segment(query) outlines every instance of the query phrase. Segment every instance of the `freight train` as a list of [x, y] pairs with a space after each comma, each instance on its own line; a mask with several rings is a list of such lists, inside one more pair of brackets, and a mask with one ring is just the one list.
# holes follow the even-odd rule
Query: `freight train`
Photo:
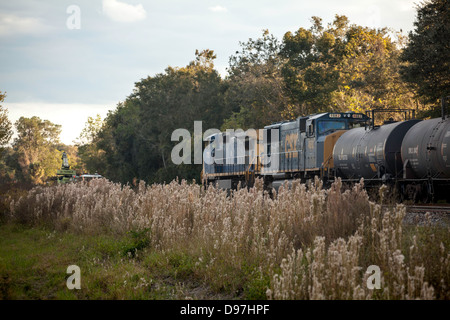
[[319, 176], [327, 186], [338, 178], [347, 183], [359, 182], [363, 177], [366, 186], [390, 185], [404, 199], [427, 202], [431, 200], [444, 199], [450, 201], [450, 118], [443, 112], [442, 117], [429, 120], [416, 120], [410, 110], [388, 110], [404, 113], [404, 119], [400, 121], [387, 120], [381, 125], [375, 125], [375, 114], [387, 110], [373, 110], [365, 114], [348, 112], [322, 113], [299, 118], [295, 120], [275, 123], [258, 130], [249, 130], [245, 132], [222, 132], [209, 136], [206, 141], [202, 174], [202, 184], [207, 185], [211, 184], [224, 189], [236, 189], [238, 185], [252, 187], [256, 178], [262, 178], [266, 189], [278, 188], [285, 183], [291, 184], [293, 180], [299, 179], [303, 182]]

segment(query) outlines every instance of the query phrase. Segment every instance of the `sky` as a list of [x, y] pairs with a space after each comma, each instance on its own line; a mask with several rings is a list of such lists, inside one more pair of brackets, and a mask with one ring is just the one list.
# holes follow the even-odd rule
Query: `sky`
[[226, 76], [226, 69], [230, 56], [240, 49], [239, 43], [262, 36], [262, 30], [267, 29], [280, 40], [286, 32], [311, 27], [311, 16], [322, 17], [324, 25], [332, 22], [336, 14], [347, 16], [351, 23], [376, 28], [388, 27], [406, 34], [413, 29], [413, 23], [416, 17], [416, 0], [296, 0], [167, 0], [163, 1], [149, 0], [23, 0], [7, 1], [1, 0], [0, 5], [0, 91], [8, 94], [2, 105], [9, 110], [9, 118], [13, 123], [22, 116], [27, 117], [37, 116], [62, 126], [61, 141], [66, 144], [72, 144], [79, 135], [89, 116], [94, 117], [99, 114], [104, 118], [109, 110], [113, 110], [133, 92], [134, 84], [144, 78], [163, 72], [168, 66], [183, 67], [195, 58], [195, 50], [212, 49], [217, 56], [215, 66], [222, 76]]

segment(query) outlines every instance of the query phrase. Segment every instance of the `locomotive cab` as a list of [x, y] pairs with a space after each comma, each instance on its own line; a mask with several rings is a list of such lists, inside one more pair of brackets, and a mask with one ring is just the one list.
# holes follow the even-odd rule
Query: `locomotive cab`
[[[322, 113], [305, 117], [301, 117], [293, 121], [276, 123], [264, 128], [267, 133], [264, 141], [270, 144], [267, 148], [273, 161], [275, 159], [278, 165], [277, 170], [273, 171], [273, 165], [270, 170], [264, 166], [262, 172], [271, 175], [271, 179], [281, 181], [271, 183], [276, 186], [282, 181], [296, 178], [305, 179], [313, 178], [316, 175], [323, 176], [326, 171], [329, 176], [329, 171], [333, 166], [332, 152], [334, 145], [343, 132], [356, 127], [360, 127], [365, 125], [369, 118], [363, 114], [353, 113]], [[268, 139], [270, 131], [278, 130], [279, 139], [279, 143], [275, 143]]]
[[346, 113], [327, 113], [315, 115], [309, 118], [306, 124], [308, 129], [308, 134], [306, 138], [305, 163], [304, 172], [312, 171], [315, 174], [323, 169], [328, 170], [332, 168], [332, 151], [334, 144], [343, 132], [355, 128], [364, 126], [369, 119], [367, 116], [357, 113], [348, 112]]

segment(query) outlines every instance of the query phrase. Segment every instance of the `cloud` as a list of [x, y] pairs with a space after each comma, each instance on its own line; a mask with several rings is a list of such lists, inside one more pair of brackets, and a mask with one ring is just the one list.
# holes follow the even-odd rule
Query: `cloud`
[[142, 5], [143, 4], [132, 5], [115, 0], [103, 0], [103, 11], [108, 17], [114, 21], [121, 22], [134, 22], [142, 20], [146, 18], [146, 12]]
[[218, 5], [217, 5], [213, 7], [209, 7], [209, 10], [213, 12], [227, 12], [228, 10], [228, 9], [222, 6]]
[[38, 34], [46, 31], [49, 27], [44, 24], [40, 19], [32, 17], [22, 17], [17, 15], [11, 14], [4, 14], [0, 13], [0, 35], [25, 34]]

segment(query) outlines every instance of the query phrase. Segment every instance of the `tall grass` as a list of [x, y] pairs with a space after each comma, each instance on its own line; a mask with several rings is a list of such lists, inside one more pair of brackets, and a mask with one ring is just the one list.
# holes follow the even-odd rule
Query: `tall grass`
[[[448, 229], [425, 227], [405, 227], [402, 222], [407, 209], [399, 204], [389, 208], [370, 201], [362, 182], [344, 191], [340, 181], [335, 182], [330, 189], [325, 190], [317, 179], [308, 187], [296, 181], [290, 189], [284, 186], [271, 197], [263, 191], [262, 181], [258, 180], [253, 189], [239, 189], [228, 196], [227, 192], [211, 187], [203, 190], [199, 185], [174, 182], [164, 185], [146, 185], [141, 182], [136, 189], [102, 180], [95, 180], [87, 184], [80, 183], [33, 189], [17, 201], [11, 201], [9, 219], [23, 224], [48, 226], [57, 230], [67, 230], [71, 232], [124, 234], [130, 231], [146, 230], [146, 246], [157, 252], [179, 252], [195, 261], [194, 268], [204, 281], [218, 290], [245, 290], [241, 287], [246, 284], [248, 292], [257, 291], [254, 297], [261, 298], [258, 292], [270, 299], [449, 299], [450, 257]], [[372, 264], [381, 268], [381, 289], [368, 290], [366, 270]]]

